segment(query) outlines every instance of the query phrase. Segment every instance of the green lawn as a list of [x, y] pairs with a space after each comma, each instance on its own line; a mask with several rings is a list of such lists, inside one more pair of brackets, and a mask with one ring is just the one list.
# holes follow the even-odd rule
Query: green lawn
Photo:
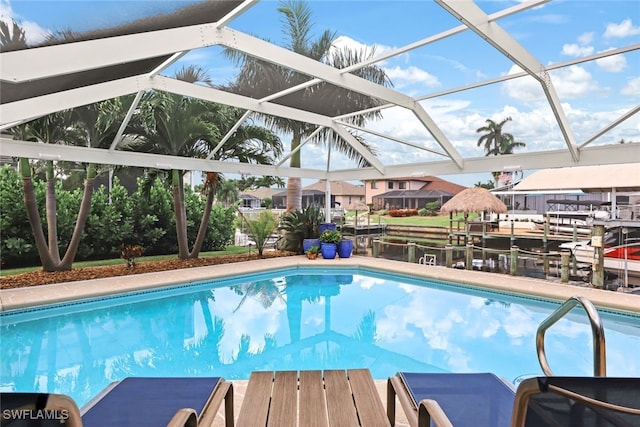
[[[90, 261], [73, 262], [73, 268], [78, 268], [104, 266], [126, 264], [125, 260], [118, 258], [111, 259]], [[223, 251], [218, 251], [202, 252], [200, 255], [201, 258], [241, 254], [246, 253], [250, 251], [250, 248], [246, 247], [229, 246]], [[13, 275], [40, 270], [42, 266], [34, 266], [30, 267], [26, 267], [10, 269], [2, 269], [0, 272], [0, 276], [6, 276]], [[168, 255], [143, 256], [137, 259], [137, 262], [156, 261], [176, 258], [176, 254], [172, 254]]]
[[[449, 227], [449, 215], [433, 216], [423, 216], [401, 217], [380, 216], [372, 214], [369, 220], [371, 224], [376, 224], [380, 223], [397, 225], [420, 226], [426, 226]], [[453, 216], [454, 220], [458, 219], [463, 220], [464, 216], [463, 214], [457, 214]], [[469, 220], [472, 220], [478, 217], [478, 213], [469, 215]], [[348, 212], [346, 216], [347, 220], [354, 216], [354, 212]], [[456, 223], [454, 222], [454, 228]]]

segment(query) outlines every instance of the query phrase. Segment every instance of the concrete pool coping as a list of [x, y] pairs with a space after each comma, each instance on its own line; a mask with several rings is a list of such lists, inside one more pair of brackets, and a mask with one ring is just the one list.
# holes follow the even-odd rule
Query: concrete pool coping
[[597, 289], [585, 286], [558, 283], [546, 280], [484, 272], [453, 269], [375, 258], [356, 256], [345, 258], [308, 260], [305, 256], [291, 256], [168, 271], [54, 284], [23, 288], [0, 290], [0, 311], [20, 309], [129, 292], [147, 290], [181, 284], [197, 283], [206, 280], [224, 279], [242, 274], [260, 273], [283, 268], [312, 267], [321, 268], [337, 267], [370, 269], [388, 273], [407, 275], [418, 278], [432, 279], [472, 287], [554, 300], [562, 302], [574, 295], [578, 295], [588, 298], [597, 307], [636, 314], [640, 314], [640, 295]]

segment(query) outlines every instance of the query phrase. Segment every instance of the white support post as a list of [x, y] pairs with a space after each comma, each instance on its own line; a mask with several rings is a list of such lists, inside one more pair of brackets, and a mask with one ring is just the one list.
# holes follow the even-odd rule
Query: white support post
[[331, 184], [329, 179], [328, 178], [325, 182], [325, 222], [330, 224], [331, 220]]
[[613, 219], [618, 219], [617, 204], [617, 192], [615, 186], [610, 193], [611, 201], [611, 207], [610, 218]]

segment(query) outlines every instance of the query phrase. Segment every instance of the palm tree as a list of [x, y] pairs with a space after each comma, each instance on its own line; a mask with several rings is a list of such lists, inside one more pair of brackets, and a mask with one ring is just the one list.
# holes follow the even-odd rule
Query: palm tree
[[[318, 61], [340, 68], [359, 63], [371, 57], [374, 52], [354, 51], [347, 49], [340, 50], [332, 47], [337, 34], [326, 29], [316, 40], [311, 40], [312, 14], [309, 5], [305, 1], [289, 0], [281, 2], [278, 10], [283, 16], [283, 28], [286, 38], [286, 47], [297, 53]], [[264, 62], [229, 48], [224, 52], [241, 67], [235, 82], [226, 88], [233, 92], [258, 98], [290, 88], [308, 81], [310, 77], [274, 64]], [[345, 114], [374, 107], [381, 104], [376, 99], [328, 84], [323, 83], [282, 97], [276, 102], [291, 106], [303, 106], [307, 109], [329, 116]], [[317, 129], [315, 125], [278, 117], [259, 115], [267, 126], [277, 131], [291, 135], [291, 150], [290, 167], [298, 169], [301, 165], [300, 150], [297, 150], [303, 138], [310, 135]], [[367, 161], [342, 138], [328, 128], [313, 137], [314, 143], [323, 142], [335, 147], [361, 166], [369, 165]], [[289, 177], [287, 187], [287, 210], [300, 210], [302, 202], [301, 179], [297, 177]], [[381, 85], [392, 85], [383, 70], [375, 66], [366, 66], [352, 73]], [[381, 117], [379, 110], [352, 117], [348, 120], [356, 125], [362, 126], [367, 120]], [[355, 137], [367, 148], [360, 136]]]
[[240, 209], [237, 209], [238, 214], [242, 220], [246, 223], [248, 229], [251, 237], [256, 244], [256, 247], [258, 251], [258, 257], [262, 259], [263, 255], [264, 249], [268, 240], [278, 226], [278, 219], [269, 211], [264, 211], [260, 213], [257, 219], [250, 219], [246, 218]]
[[285, 184], [284, 180], [280, 177], [274, 176], [264, 176], [258, 177], [254, 176], [250, 176], [246, 177], [244, 176], [239, 180], [237, 180], [238, 189], [241, 191], [244, 191], [248, 189], [268, 188], [275, 185], [279, 188], [284, 188]]
[[478, 187], [488, 189], [490, 190], [496, 187], [494, 185], [494, 182], [490, 181], [490, 180], [485, 183], [479, 181], [473, 185], [475, 186], [473, 187]]
[[217, 188], [215, 194], [218, 200], [223, 202], [224, 206], [227, 207], [234, 203], [238, 200], [239, 191], [237, 185], [237, 183], [233, 180], [223, 180]]
[[[37, 141], [45, 143], [75, 144], [93, 147], [104, 147], [106, 141], [114, 138], [118, 123], [123, 116], [120, 101], [114, 100], [100, 103], [52, 114], [15, 127], [8, 131], [17, 139]], [[90, 212], [91, 200], [95, 175], [95, 168], [92, 164], [88, 166], [84, 192], [73, 233], [65, 254], [61, 261], [59, 248], [57, 224], [57, 206], [55, 192], [55, 174], [53, 161], [46, 161], [46, 211], [48, 243], [44, 236], [33, 185], [31, 168], [28, 159], [21, 159], [20, 163], [23, 180], [23, 188], [27, 213], [44, 271], [70, 270], [77, 251], [86, 221]], [[2, 51], [22, 49], [27, 47], [25, 32], [13, 19], [11, 31], [7, 22], [0, 21], [0, 46]], [[48, 36], [48, 40], [66, 39], [71, 33], [59, 32]]]
[[12, 26], [10, 30], [9, 25], [5, 20], [0, 20], [0, 51], [12, 51], [27, 48], [27, 44], [25, 31], [16, 21], [12, 19]]
[[[46, 176], [46, 194], [45, 199], [47, 230], [48, 240], [43, 231], [34, 188], [31, 166], [28, 159], [22, 158], [20, 163], [27, 216], [33, 232], [35, 241], [44, 271], [55, 271], [60, 269], [60, 253], [59, 255], [55, 187], [55, 174], [53, 161], [45, 162]], [[15, 139], [38, 141], [44, 143], [63, 143], [67, 139], [69, 118], [68, 112], [62, 112], [46, 116], [9, 129]]]
[[[60, 257], [59, 242], [57, 223], [57, 206], [55, 189], [56, 179], [54, 161], [47, 161], [45, 165], [46, 173], [46, 206], [47, 240], [44, 236], [33, 185], [31, 168], [28, 159], [21, 159], [21, 171], [23, 179], [23, 188], [27, 213], [44, 271], [60, 271], [71, 270], [87, 219], [90, 213], [93, 185], [96, 174], [95, 165], [89, 164], [81, 203], [72, 235], [63, 258]], [[94, 148], [103, 147], [115, 137], [118, 125], [124, 115], [121, 100], [111, 100], [49, 115], [21, 125], [10, 130], [14, 138], [49, 143], [56, 143], [89, 146]]]
[[[233, 108], [182, 96], [154, 91], [147, 94], [140, 106], [140, 113], [129, 126], [128, 133], [134, 137], [134, 141], [130, 144], [130, 148], [140, 151], [176, 156], [206, 158], [226, 131], [231, 128], [242, 114]], [[238, 128], [214, 153], [213, 160], [237, 159], [242, 162], [270, 164], [276, 156], [280, 155], [282, 148], [279, 138], [271, 132], [261, 127], [248, 124]], [[204, 188], [207, 198], [197, 237], [192, 250], [189, 250], [184, 192], [183, 171], [173, 169], [169, 171], [173, 196], [179, 259], [198, 258], [209, 219], [214, 197], [222, 180], [217, 172], [208, 172]], [[209, 82], [208, 75], [198, 67], [186, 67], [176, 73], [176, 77], [191, 82]], [[158, 175], [160, 171], [154, 171], [151, 175]]]
[[[483, 146], [485, 151], [485, 156], [495, 155], [494, 156], [509, 154], [513, 154], [514, 148], [521, 148], [527, 145], [523, 142], [516, 141], [512, 134], [503, 132], [503, 126], [513, 118], [508, 117], [497, 123], [490, 119], [486, 119], [486, 125], [481, 127], [476, 130], [477, 133], [485, 133], [478, 138], [477, 147]], [[494, 171], [492, 174], [497, 185], [498, 178], [501, 173], [500, 171]]]

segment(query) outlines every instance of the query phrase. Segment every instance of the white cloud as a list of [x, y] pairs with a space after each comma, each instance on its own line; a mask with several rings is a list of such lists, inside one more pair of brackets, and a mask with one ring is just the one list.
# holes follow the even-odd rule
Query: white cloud
[[590, 45], [593, 39], [593, 33], [590, 32], [581, 34], [578, 38], [578, 43], [568, 43], [563, 45], [561, 53], [564, 55], [575, 57], [580, 57], [590, 55], [594, 52], [594, 47]]
[[615, 55], [598, 59], [594, 62], [602, 69], [609, 72], [619, 72], [625, 69], [627, 65], [626, 56], [618, 54], [619, 55]]
[[[593, 94], [595, 91], [599, 90], [599, 86], [593, 79], [591, 74], [584, 68], [577, 65], [555, 70], [550, 72], [555, 89], [561, 99], [566, 99], [577, 98]], [[503, 90], [505, 94], [515, 100], [528, 104], [534, 104], [546, 101], [544, 93], [539, 82], [532, 77], [527, 76], [507, 81], [503, 85]], [[517, 65], [513, 65], [509, 71], [509, 74], [514, 74], [522, 71]]]
[[10, 21], [13, 16], [13, 12], [10, 4], [8, 0], [0, 0], [0, 19], [4, 21]]
[[411, 66], [407, 68], [401, 68], [397, 66], [392, 68], [386, 68], [385, 70], [390, 79], [394, 82], [395, 87], [397, 88], [413, 84], [420, 84], [429, 87], [436, 87], [440, 85], [439, 80], [434, 76], [430, 74], [426, 71], [414, 66]]
[[[544, 94], [541, 89], [540, 83], [530, 76], [525, 76], [506, 81], [502, 85], [502, 90], [504, 94], [511, 98], [528, 104], [531, 103], [537, 103], [544, 100]], [[518, 65], [512, 65], [512, 66], [508, 73], [510, 75], [519, 73], [523, 71]]]
[[587, 56], [592, 54], [594, 50], [593, 46], [583, 46], [573, 43], [571, 44], [564, 44], [562, 50], [562, 54], [575, 57]]
[[6, 0], [0, 0], [0, 19], [10, 25], [12, 25], [12, 20], [14, 20], [24, 29], [27, 42], [30, 45], [36, 44], [42, 42], [51, 32], [30, 21], [23, 21], [20, 17], [16, 15], [11, 7], [10, 1]]
[[343, 49], [347, 48], [354, 51], [363, 51], [369, 54], [374, 51], [374, 56], [382, 53], [391, 49], [389, 46], [381, 45], [370, 45], [364, 44], [353, 39], [347, 36], [340, 36], [333, 42], [333, 47], [337, 49]]
[[569, 67], [557, 70], [551, 72], [555, 88], [561, 98], [576, 98], [592, 94], [598, 89], [597, 83], [592, 79], [592, 75], [584, 68], [580, 66], [575, 65]]
[[622, 89], [620, 94], [631, 96], [636, 96], [636, 97], [640, 96], [640, 77], [636, 77], [628, 81]]
[[640, 27], [634, 26], [631, 19], [624, 19], [620, 24], [612, 23], [608, 23], [604, 35], [605, 38], [622, 38], [640, 34]]
[[[439, 79], [428, 72], [418, 67], [412, 66], [405, 68], [398, 66], [389, 68], [384, 66], [387, 61], [380, 61], [375, 64], [385, 69], [384, 70], [396, 88], [404, 87], [410, 85], [418, 84], [428, 87], [435, 87], [440, 85]], [[339, 49], [347, 48], [355, 51], [374, 52], [374, 57], [388, 51], [392, 50], [392, 47], [378, 44], [374, 45], [369, 45], [361, 43], [347, 36], [340, 36], [333, 42], [333, 47]]]
[[593, 41], [594, 35], [594, 33], [592, 32], [588, 32], [583, 34], [578, 37], [578, 41], [581, 45], [585, 45], [589, 44]]

